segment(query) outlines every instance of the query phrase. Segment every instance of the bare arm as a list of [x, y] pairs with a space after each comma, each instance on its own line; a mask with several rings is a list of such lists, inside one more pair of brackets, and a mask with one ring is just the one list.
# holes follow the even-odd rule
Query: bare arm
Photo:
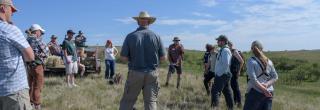
[[35, 61], [33, 60], [35, 60], [34, 53], [31, 47], [27, 47], [29, 48], [25, 48], [22, 52], [25, 62]]
[[114, 56], [117, 56], [118, 52], [118, 51], [115, 47], [114, 49]]
[[243, 60], [239, 52], [238, 51], [234, 51], [235, 56], [240, 63], [240, 68], [238, 72], [238, 77], [240, 75], [242, 67], [243, 67], [244, 63], [244, 58]]

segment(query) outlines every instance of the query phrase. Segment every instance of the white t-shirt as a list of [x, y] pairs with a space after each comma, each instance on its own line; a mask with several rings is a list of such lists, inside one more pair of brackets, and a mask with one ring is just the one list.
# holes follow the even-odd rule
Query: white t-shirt
[[104, 49], [106, 50], [104, 50], [105, 56], [105, 60], [115, 60], [114, 50], [115, 52], [116, 48], [115, 47], [109, 48], [110, 47]]

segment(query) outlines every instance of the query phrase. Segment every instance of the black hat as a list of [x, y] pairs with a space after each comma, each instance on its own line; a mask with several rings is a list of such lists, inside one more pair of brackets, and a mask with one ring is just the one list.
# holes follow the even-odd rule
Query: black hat
[[180, 41], [179, 37], [174, 37], [173, 41]]
[[83, 32], [81, 30], [77, 33], [79, 34], [83, 34]]
[[52, 35], [51, 38], [52, 39], [56, 39], [58, 37], [56, 35]]
[[217, 38], [215, 39], [219, 41], [224, 41], [228, 42], [228, 40], [227, 36], [223, 35], [221, 35]]
[[68, 30], [67, 33], [68, 34], [74, 34], [76, 33], [72, 30]]

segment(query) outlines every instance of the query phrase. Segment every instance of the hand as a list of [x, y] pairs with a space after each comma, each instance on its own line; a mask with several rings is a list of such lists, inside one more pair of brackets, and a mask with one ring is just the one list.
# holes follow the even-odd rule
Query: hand
[[272, 97], [272, 96], [271, 92], [270, 92], [266, 90], [264, 90], [264, 95], [267, 97]]
[[67, 64], [70, 64], [71, 62], [71, 60], [67, 59]]
[[268, 88], [268, 84], [264, 83], [261, 85], [264, 86], [266, 88]]

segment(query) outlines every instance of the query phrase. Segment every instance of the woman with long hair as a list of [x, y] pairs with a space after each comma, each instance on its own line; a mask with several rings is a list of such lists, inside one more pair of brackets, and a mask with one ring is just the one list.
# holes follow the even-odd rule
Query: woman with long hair
[[105, 52], [105, 67], [106, 65], [105, 72], [105, 79], [112, 79], [114, 74], [115, 74], [115, 58], [118, 53], [118, 51], [113, 45], [111, 41], [112, 40], [107, 40], [105, 47], [104, 54]]
[[248, 84], [248, 85], [245, 102], [243, 110], [271, 110], [272, 108], [272, 103], [274, 87], [273, 86], [276, 81], [278, 77], [277, 73], [271, 60], [268, 57], [267, 58], [263, 52], [263, 48], [262, 44], [258, 41], [254, 41], [251, 46], [251, 51], [253, 52], [253, 56], [252, 57], [248, 59], [247, 64]]

